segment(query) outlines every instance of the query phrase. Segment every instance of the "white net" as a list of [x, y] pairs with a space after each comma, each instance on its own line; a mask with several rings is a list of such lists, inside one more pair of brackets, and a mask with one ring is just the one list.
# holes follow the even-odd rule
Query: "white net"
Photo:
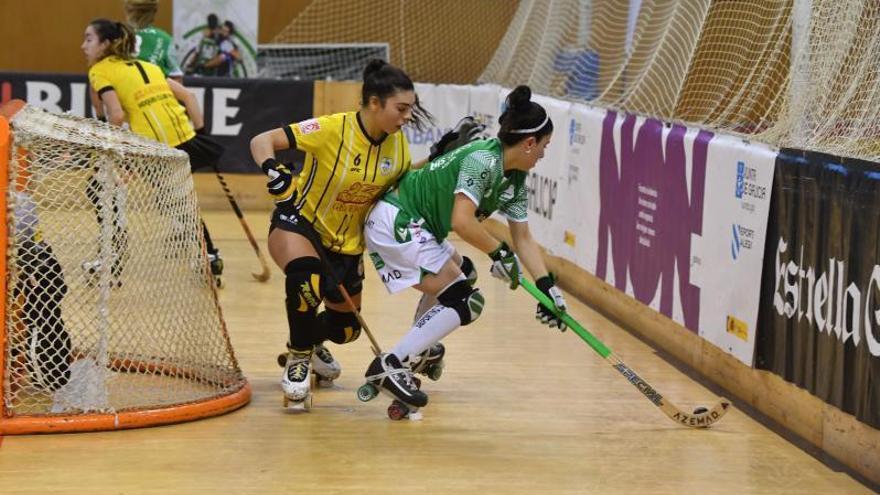
[[[472, 84], [488, 62], [515, 11], [516, 0], [447, 0], [430, 2], [419, 0], [376, 0], [369, 2], [358, 0], [312, 0], [302, 12], [272, 40], [272, 44], [354, 44], [377, 43], [389, 46], [390, 62], [404, 69], [414, 81]], [[360, 80], [365, 61], [347, 51], [339, 50], [320, 59], [320, 63], [313, 66], [312, 70], [318, 73], [351, 73], [349, 79]], [[294, 65], [298, 62], [290, 58], [288, 64]]]
[[363, 69], [370, 60], [375, 59], [390, 60], [388, 44], [378, 43], [350, 43], [348, 44], [276, 44], [260, 45], [257, 60], [259, 71], [259, 77], [266, 78], [302, 80], [361, 80]]
[[877, 73], [880, 67], [880, 3], [872, 0], [696, 0], [684, 2], [676, 0], [523, 0], [480, 81], [510, 87], [527, 83], [537, 93], [708, 128], [749, 135], [767, 143], [877, 161], [880, 157], [876, 109], [880, 94]]
[[11, 121], [13, 138], [9, 162], [8, 222], [6, 318], [2, 397], [6, 417], [113, 413], [170, 407], [213, 399], [240, 391], [247, 384], [235, 360], [208, 270], [187, 154], [95, 121], [24, 107]]

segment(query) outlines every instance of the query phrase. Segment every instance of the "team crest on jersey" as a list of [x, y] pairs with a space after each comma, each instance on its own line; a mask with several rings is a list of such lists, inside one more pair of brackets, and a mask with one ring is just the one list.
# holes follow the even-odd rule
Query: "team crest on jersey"
[[300, 131], [301, 135], [306, 135], [316, 131], [320, 130], [320, 126], [319, 122], [315, 119], [309, 119], [304, 121], [303, 121], [298, 124]]
[[382, 176], [386, 176], [390, 174], [393, 170], [393, 164], [390, 158], [386, 157], [383, 157], [379, 165], [379, 169]]

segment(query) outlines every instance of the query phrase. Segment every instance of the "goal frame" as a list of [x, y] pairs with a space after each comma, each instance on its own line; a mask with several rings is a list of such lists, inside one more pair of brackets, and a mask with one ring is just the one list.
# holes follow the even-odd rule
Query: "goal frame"
[[[242, 387], [230, 394], [212, 397], [183, 404], [160, 406], [153, 408], [121, 409], [111, 413], [68, 413], [37, 415], [16, 415], [7, 408], [5, 391], [11, 384], [6, 356], [9, 343], [7, 324], [8, 311], [6, 294], [9, 287], [7, 279], [9, 272], [8, 257], [3, 255], [0, 259], [0, 288], [4, 297], [0, 301], [0, 435], [66, 432], [82, 432], [126, 429], [156, 426], [184, 422], [216, 416], [241, 408], [249, 402], [251, 397], [251, 386], [245, 378]], [[11, 100], [0, 105], [0, 214], [4, 219], [8, 218], [8, 208], [10, 167], [15, 166], [10, 159], [12, 151], [14, 133], [10, 124], [15, 114], [26, 105], [22, 100]], [[169, 367], [160, 363], [144, 362], [134, 362], [129, 359], [111, 357], [108, 367], [112, 370], [146, 370], [158, 374], [171, 374]], [[10, 240], [9, 224], [3, 220], [0, 224], [0, 245], [8, 248]], [[215, 289], [213, 298], [220, 317], [220, 325], [227, 336], [225, 340], [229, 353], [233, 352]], [[173, 370], [175, 375], [180, 376], [182, 371], [177, 367]]]

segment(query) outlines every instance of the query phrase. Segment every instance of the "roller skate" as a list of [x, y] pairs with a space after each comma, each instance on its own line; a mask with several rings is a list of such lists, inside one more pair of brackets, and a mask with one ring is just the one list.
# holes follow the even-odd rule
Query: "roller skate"
[[311, 358], [312, 369], [316, 377], [317, 385], [323, 388], [332, 387], [334, 380], [340, 376], [341, 372], [341, 366], [337, 360], [333, 357], [328, 348], [321, 344], [317, 344]]
[[437, 342], [424, 351], [416, 355], [410, 355], [403, 363], [409, 366], [413, 373], [418, 373], [426, 376], [433, 381], [437, 381], [442, 375], [444, 367], [443, 358], [445, 354], [445, 347], [442, 343]]
[[309, 411], [312, 405], [311, 382], [312, 378], [311, 363], [312, 349], [302, 350], [289, 349], [285, 357], [285, 363], [281, 381], [281, 387], [283, 391], [283, 406], [288, 409]]
[[220, 256], [219, 251], [215, 251], [207, 255], [211, 273], [216, 287], [219, 288], [223, 288], [223, 284], [221, 276], [223, 272], [224, 267], [222, 258]]
[[381, 354], [372, 361], [365, 374], [366, 383], [359, 388], [357, 393], [360, 400], [365, 402], [373, 399], [381, 392], [392, 397], [393, 401], [387, 411], [389, 418], [393, 420], [408, 418], [412, 420], [418, 420], [422, 418], [419, 408], [424, 407], [428, 401], [427, 395], [421, 392], [413, 379], [412, 374], [408, 367], [403, 366], [394, 354]]
[[[335, 359], [327, 348], [321, 344], [317, 344], [311, 357], [311, 372], [314, 376], [317, 387], [325, 388], [332, 387], [334, 380], [340, 376], [341, 372], [341, 366]], [[288, 352], [282, 352], [277, 357], [277, 363], [282, 368], [286, 367]]]

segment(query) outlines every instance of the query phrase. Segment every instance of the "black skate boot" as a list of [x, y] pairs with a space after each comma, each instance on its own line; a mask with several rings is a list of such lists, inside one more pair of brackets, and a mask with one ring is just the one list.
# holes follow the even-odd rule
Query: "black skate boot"
[[403, 363], [409, 366], [413, 373], [419, 373], [426, 376], [433, 381], [437, 381], [442, 375], [444, 364], [443, 360], [445, 353], [445, 347], [442, 343], [437, 342], [424, 351], [416, 355], [411, 355]]
[[374, 359], [365, 374], [367, 383], [358, 389], [358, 398], [363, 401], [371, 400], [381, 391], [391, 396], [395, 399], [388, 411], [390, 418], [397, 420], [411, 415], [414, 419], [419, 407], [425, 407], [428, 401], [427, 395], [420, 391], [413, 380], [412, 374], [408, 367], [404, 367], [396, 356], [392, 354], [382, 354]]
[[223, 284], [221, 276], [224, 268], [223, 261], [218, 251], [214, 251], [213, 253], [208, 252], [208, 259], [212, 276], [215, 284], [217, 288], [223, 288]]

